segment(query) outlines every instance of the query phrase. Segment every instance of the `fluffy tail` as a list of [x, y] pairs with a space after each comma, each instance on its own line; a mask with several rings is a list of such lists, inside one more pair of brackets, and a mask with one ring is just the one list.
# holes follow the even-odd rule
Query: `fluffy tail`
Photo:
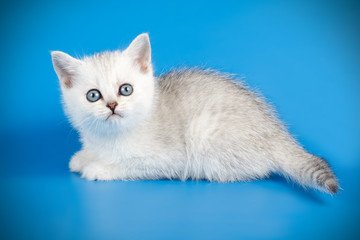
[[289, 159], [279, 162], [283, 173], [284, 173], [304, 186], [309, 186], [324, 190], [330, 194], [334, 194], [338, 192], [339, 186], [337, 182], [336, 178], [333, 172], [326, 161], [321, 158], [306, 152], [301, 152], [300, 154], [294, 155]]

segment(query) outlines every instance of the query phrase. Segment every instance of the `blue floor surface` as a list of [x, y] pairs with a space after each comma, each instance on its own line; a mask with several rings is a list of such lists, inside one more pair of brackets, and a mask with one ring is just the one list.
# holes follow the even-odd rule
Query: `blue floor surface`
[[44, 132], [33, 131], [5, 136], [1, 145], [10, 162], [2, 162], [1, 183], [2, 198], [0, 203], [1, 221], [0, 234], [3, 239], [359, 239], [360, 235], [359, 227], [360, 217], [358, 181], [349, 169], [335, 168], [343, 189], [338, 195], [333, 196], [317, 191], [304, 189], [275, 175], [269, 179], [246, 183], [212, 183], [205, 181], [189, 181], [185, 182], [165, 180], [158, 181], [106, 182], [86, 181], [77, 174], [69, 172], [67, 168], [68, 160], [73, 152], [80, 147], [77, 141], [77, 134], [65, 124], [54, 129], [48, 129]]

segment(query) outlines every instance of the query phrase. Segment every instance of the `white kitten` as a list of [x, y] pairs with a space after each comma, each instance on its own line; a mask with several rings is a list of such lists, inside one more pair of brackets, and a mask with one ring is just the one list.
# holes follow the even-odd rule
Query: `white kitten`
[[291, 137], [268, 105], [258, 96], [230, 77], [210, 70], [189, 69], [172, 71], [158, 78], [153, 76], [150, 42], [147, 34], [140, 34], [125, 51], [105, 52], [79, 60], [57, 50], [51, 53], [54, 67], [60, 81], [65, 111], [74, 127], [79, 131], [83, 148], [71, 158], [70, 165], [71, 171], [80, 172], [84, 178], [91, 180], [180, 179], [204, 179], [221, 182], [242, 181], [266, 177], [272, 172], [278, 172], [290, 177], [305, 186], [311, 186], [333, 193], [337, 193], [338, 187], [334, 174], [324, 160], [307, 152]]

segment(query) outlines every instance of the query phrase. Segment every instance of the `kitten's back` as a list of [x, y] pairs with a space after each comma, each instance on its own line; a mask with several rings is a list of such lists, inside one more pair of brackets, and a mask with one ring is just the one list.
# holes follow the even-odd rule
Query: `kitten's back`
[[224, 121], [231, 120], [241, 121], [261, 127], [257, 122], [260, 121], [278, 127], [282, 128], [277, 119], [271, 107], [257, 94], [251, 91], [240, 81], [235, 79], [230, 75], [226, 74], [222, 74], [212, 70], [204, 70], [195, 68], [191, 69], [174, 70], [167, 73], [160, 78], [158, 83], [159, 87], [159, 103], [161, 107], [165, 107], [179, 118], [190, 121], [201, 113], [208, 112], [214, 116], [224, 120]]
[[183, 178], [207, 179], [217, 181], [233, 181], [254, 179], [268, 176], [270, 172], [277, 171], [289, 176], [301, 184], [322, 188], [334, 194], [337, 190], [337, 185], [335, 177], [328, 165], [324, 160], [305, 151], [287, 131], [270, 106], [263, 100], [261, 96], [251, 91], [242, 83], [225, 74], [221, 74], [211, 70], [187, 69], [172, 71], [162, 76], [159, 80], [159, 113], [163, 115], [163, 119], [171, 119], [166, 129], [178, 129], [178, 137], [183, 138], [187, 155], [187, 161]]

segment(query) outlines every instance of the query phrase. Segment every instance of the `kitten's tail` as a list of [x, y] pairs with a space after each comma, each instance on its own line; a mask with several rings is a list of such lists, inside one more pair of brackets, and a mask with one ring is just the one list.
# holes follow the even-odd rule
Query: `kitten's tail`
[[288, 158], [287, 161], [280, 162], [280, 167], [286, 175], [300, 183], [301, 185], [314, 187], [327, 192], [331, 194], [335, 194], [338, 192], [339, 188], [336, 177], [326, 161], [323, 159], [307, 152], [303, 152], [300, 156], [291, 159], [291, 162]]

